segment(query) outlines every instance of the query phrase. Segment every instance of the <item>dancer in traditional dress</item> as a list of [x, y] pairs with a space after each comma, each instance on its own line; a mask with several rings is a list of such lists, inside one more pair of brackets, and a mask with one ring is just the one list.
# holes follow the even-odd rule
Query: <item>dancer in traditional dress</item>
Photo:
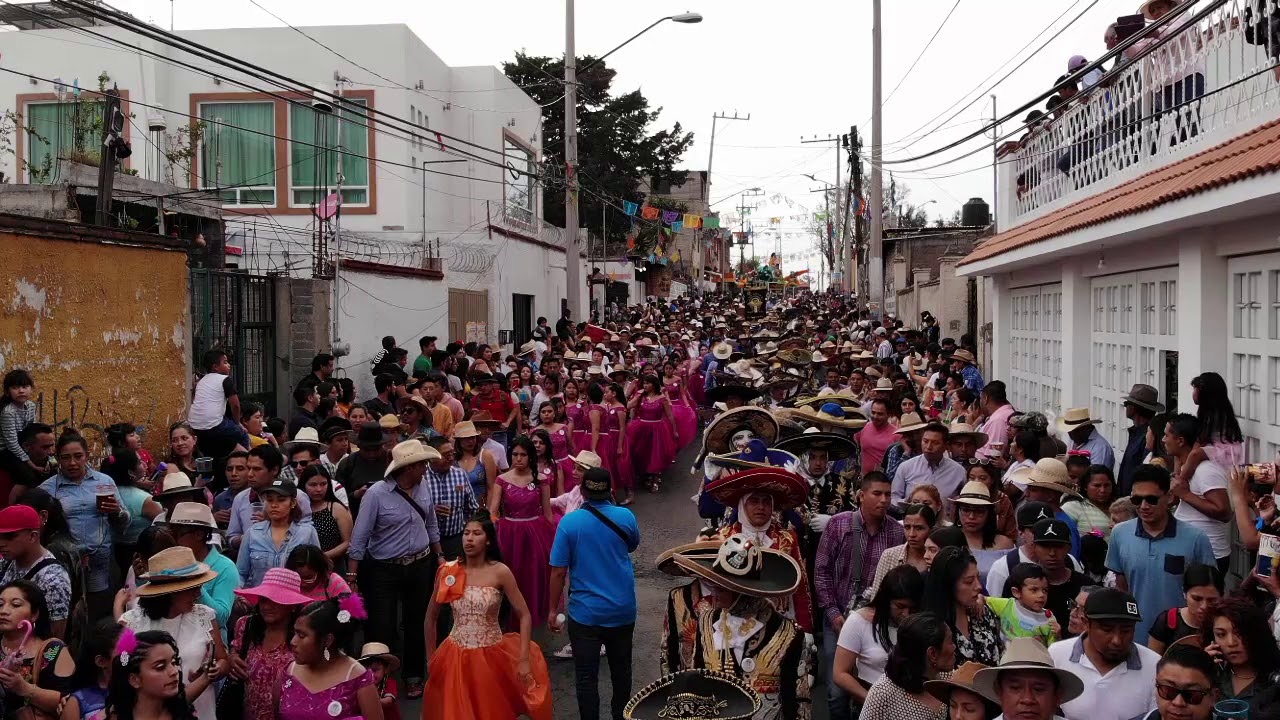
[[661, 383], [656, 375], [645, 375], [641, 382], [641, 390], [627, 403], [633, 415], [627, 427], [627, 445], [635, 477], [642, 478], [650, 492], [657, 492], [660, 488], [662, 474], [674, 459], [677, 449], [677, 430], [671, 401], [662, 391]]

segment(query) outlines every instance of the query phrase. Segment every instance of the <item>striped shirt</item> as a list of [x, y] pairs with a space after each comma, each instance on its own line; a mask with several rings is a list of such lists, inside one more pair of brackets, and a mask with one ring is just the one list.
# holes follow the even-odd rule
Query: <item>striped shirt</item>
[[436, 502], [436, 507], [450, 507], [449, 516], [438, 516], [440, 536], [445, 537], [461, 535], [466, 524], [479, 507], [467, 474], [455, 463], [443, 474], [438, 473], [428, 465], [426, 476], [431, 498]]
[[21, 446], [18, 439], [19, 433], [36, 419], [37, 408], [35, 402], [29, 401], [21, 406], [11, 403], [6, 404], [0, 412], [0, 439], [3, 443], [3, 449], [8, 451], [17, 457], [20, 461], [27, 462], [29, 457]]

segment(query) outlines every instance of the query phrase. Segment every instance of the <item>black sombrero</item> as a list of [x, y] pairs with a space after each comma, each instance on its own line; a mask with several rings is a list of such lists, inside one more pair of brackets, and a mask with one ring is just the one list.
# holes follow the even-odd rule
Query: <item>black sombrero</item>
[[721, 544], [720, 540], [703, 540], [674, 547], [664, 551], [655, 559], [655, 565], [658, 570], [666, 574], [681, 577], [688, 577], [690, 574], [674, 561], [677, 555], [692, 556], [707, 556], [714, 559], [718, 552]]
[[783, 450], [797, 455], [801, 455], [815, 448], [827, 450], [829, 460], [834, 461], [851, 457], [856, 447], [853, 441], [846, 436], [834, 433], [815, 431], [811, 429], [800, 434], [778, 441], [774, 446], [774, 450]]
[[731, 397], [740, 398], [745, 402], [749, 402], [761, 396], [761, 388], [738, 383], [722, 383], [713, 388], [704, 395], [710, 403], [725, 402]]
[[727, 674], [703, 669], [682, 671], [662, 677], [642, 689], [630, 699], [624, 709], [623, 717], [629, 720], [746, 720], [759, 711], [761, 703], [758, 695], [738, 678]]
[[735, 535], [723, 541], [716, 554], [675, 554], [674, 562], [689, 574], [732, 592], [749, 597], [766, 598], [790, 596], [800, 586], [801, 568], [791, 556], [777, 550], [762, 547], [742, 535]]

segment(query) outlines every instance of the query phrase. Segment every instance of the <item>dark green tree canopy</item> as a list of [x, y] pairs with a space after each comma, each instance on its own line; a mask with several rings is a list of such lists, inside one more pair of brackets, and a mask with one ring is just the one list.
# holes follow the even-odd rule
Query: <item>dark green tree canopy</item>
[[[693, 141], [693, 135], [684, 131], [679, 123], [652, 132], [651, 128], [663, 108], [652, 108], [640, 90], [614, 95], [612, 86], [615, 72], [601, 61], [578, 75], [578, 165], [580, 224], [598, 234], [604, 217], [607, 227], [607, 240], [613, 243], [624, 242], [632, 221], [617, 207], [623, 199], [641, 203], [646, 198], [639, 190], [642, 180], [682, 182], [684, 176], [673, 169]], [[562, 58], [535, 57], [517, 53], [514, 62], [503, 63], [503, 73], [542, 106], [542, 135], [543, 169], [550, 178], [564, 178], [564, 66]], [[562, 228], [565, 221], [563, 184], [555, 183], [544, 187], [543, 218]], [[577, 59], [581, 69], [595, 60], [590, 56]]]

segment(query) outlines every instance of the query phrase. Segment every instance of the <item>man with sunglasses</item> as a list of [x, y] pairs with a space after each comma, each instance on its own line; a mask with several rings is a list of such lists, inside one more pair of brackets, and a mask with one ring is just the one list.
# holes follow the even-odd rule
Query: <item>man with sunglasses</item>
[[[1185, 603], [1182, 576], [1185, 568], [1194, 563], [1214, 565], [1216, 561], [1210, 540], [1201, 530], [1178, 520], [1169, 511], [1170, 473], [1162, 467], [1145, 464], [1134, 471], [1131, 498], [1138, 516], [1113, 527], [1105, 566], [1116, 574], [1116, 587], [1133, 593], [1141, 607], [1153, 613], [1168, 607], [1180, 607]], [[1139, 623], [1136, 636], [1138, 643], [1146, 645], [1150, 623]]]
[[1133, 720], [1210, 720], [1213, 715], [1213, 708], [1220, 696], [1214, 680], [1220, 673], [1212, 658], [1202, 648], [1185, 644], [1175, 644], [1166, 651], [1158, 664], [1155, 682], [1157, 708]]
[[1129, 593], [1112, 588], [1105, 588], [1090, 594], [1085, 604], [1086, 633], [1081, 637], [1059, 641], [1048, 648], [1055, 667], [1072, 672], [1083, 681], [1084, 691], [1079, 697], [1063, 704], [1062, 710], [1067, 720], [1126, 720], [1145, 713], [1155, 706], [1154, 686], [1159, 655], [1145, 646], [1134, 642], [1135, 627], [1143, 622], [1138, 603]]

